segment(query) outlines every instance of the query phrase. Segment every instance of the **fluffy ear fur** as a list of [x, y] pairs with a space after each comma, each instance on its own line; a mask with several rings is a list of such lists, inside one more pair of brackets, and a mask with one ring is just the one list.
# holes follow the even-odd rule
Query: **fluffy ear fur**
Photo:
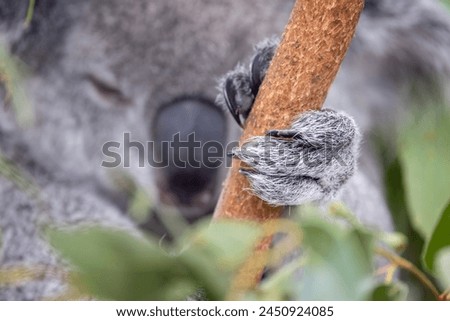
[[405, 66], [404, 70], [408, 70], [420, 76], [450, 76], [450, 23], [449, 12], [439, 0], [419, 0], [415, 1], [403, 0], [370, 0], [366, 2], [366, 7], [359, 26], [358, 35], [360, 36], [358, 40], [368, 45], [380, 55], [391, 62], [392, 67], [399, 66]]
[[[68, 2], [55, 0], [36, 0], [33, 10], [32, 18], [29, 25], [25, 24], [28, 10], [30, 5], [29, 0], [0, 0], [0, 30], [6, 37], [7, 46], [10, 48], [11, 53], [21, 58], [30, 68], [42, 70], [48, 62], [54, 62], [59, 55], [64, 42], [63, 40], [71, 22], [71, 16], [69, 13], [69, 8], [72, 4]], [[81, 7], [83, 0], [76, 2]], [[71, 10], [74, 14], [77, 11]]]

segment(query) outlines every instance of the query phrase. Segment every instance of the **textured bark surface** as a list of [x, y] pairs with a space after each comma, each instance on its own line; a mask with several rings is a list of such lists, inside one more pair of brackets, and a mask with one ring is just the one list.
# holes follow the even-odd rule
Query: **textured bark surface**
[[[289, 128], [291, 124], [302, 112], [320, 109], [325, 101], [327, 93], [337, 73], [352, 39], [364, 4], [364, 0], [297, 0], [280, 45], [261, 87], [241, 138], [240, 146], [251, 136], [264, 135], [267, 130]], [[268, 222], [281, 216], [283, 208], [270, 206], [249, 191], [249, 183], [245, 177], [239, 173], [240, 161], [234, 160], [214, 215], [214, 219], [234, 219], [261, 222]], [[231, 299], [239, 298], [239, 294], [257, 284], [266, 262], [268, 248], [272, 238], [268, 236], [244, 265], [231, 286]]]

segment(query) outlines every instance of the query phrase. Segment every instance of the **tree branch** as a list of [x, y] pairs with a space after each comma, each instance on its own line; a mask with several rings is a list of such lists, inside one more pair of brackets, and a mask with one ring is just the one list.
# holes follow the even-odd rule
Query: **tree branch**
[[[299, 115], [305, 111], [321, 109], [329, 88], [334, 80], [346, 52], [353, 37], [358, 20], [364, 4], [364, 0], [297, 0], [277, 53], [274, 58], [259, 92], [240, 141], [240, 145], [253, 136], [264, 135], [267, 130], [288, 128]], [[268, 205], [249, 191], [250, 186], [246, 178], [239, 174], [240, 162], [234, 159], [232, 168], [226, 181], [214, 215], [215, 219], [222, 219], [227, 218], [260, 222], [280, 217], [283, 207], [275, 207]], [[247, 278], [254, 278], [252, 284], [256, 285], [262, 267], [261, 260], [257, 260], [260, 264], [249, 264]], [[260, 247], [263, 251], [270, 245], [270, 237]]]

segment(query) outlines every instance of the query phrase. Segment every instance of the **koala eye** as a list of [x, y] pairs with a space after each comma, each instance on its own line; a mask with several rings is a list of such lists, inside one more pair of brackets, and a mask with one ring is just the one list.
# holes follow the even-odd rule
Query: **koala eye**
[[120, 107], [128, 107], [132, 104], [132, 100], [123, 93], [121, 89], [114, 85], [97, 77], [91, 74], [86, 76], [88, 82], [90, 83], [96, 94], [102, 101], [104, 103], [115, 106]]

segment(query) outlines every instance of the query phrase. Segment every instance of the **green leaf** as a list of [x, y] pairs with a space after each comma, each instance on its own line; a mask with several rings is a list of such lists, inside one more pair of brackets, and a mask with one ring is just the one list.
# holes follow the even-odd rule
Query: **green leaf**
[[140, 223], [146, 223], [149, 219], [152, 207], [152, 203], [150, 198], [147, 192], [142, 188], [137, 188], [129, 202], [130, 203], [128, 211], [136, 223], [142, 224]]
[[445, 5], [449, 8], [450, 8], [450, 0], [442, 0]]
[[182, 300], [193, 294], [200, 288], [209, 300], [222, 300], [226, 297], [232, 277], [248, 255], [261, 235], [260, 231], [251, 225], [232, 222], [219, 222], [212, 225], [202, 223], [188, 233], [176, 246], [169, 249], [172, 254], [163, 251], [156, 240], [134, 237], [123, 232], [94, 228], [77, 231], [49, 231], [51, 243], [81, 274], [82, 285], [95, 297], [115, 300]]
[[442, 284], [443, 288], [447, 289], [450, 288], [450, 247], [445, 247], [447, 248], [443, 249], [437, 254], [436, 259], [436, 267], [437, 275], [441, 284]]
[[[442, 212], [447, 204], [450, 196], [450, 139], [450, 113], [446, 112], [428, 112], [422, 116], [411, 126], [403, 133], [400, 146], [400, 159], [404, 173], [404, 177], [405, 189], [412, 222], [415, 227], [426, 239], [430, 239]], [[437, 107], [432, 110], [441, 110]]]
[[186, 235], [178, 245], [182, 249], [187, 243], [189, 245], [188, 249], [182, 252], [179, 258], [202, 287], [207, 297], [212, 300], [224, 300], [229, 289], [231, 279], [236, 271], [250, 254], [258, 239], [262, 236], [262, 232], [253, 225], [247, 224], [242, 222], [222, 221], [209, 225], [209, 222], [200, 224]]
[[244, 222], [223, 221], [208, 225], [208, 227], [202, 225], [198, 228], [194, 230], [194, 234], [191, 240], [192, 241], [191, 248], [198, 249], [209, 253], [208, 255], [213, 261], [218, 263], [224, 270], [235, 270], [245, 260], [255, 245], [257, 240], [262, 236], [262, 231], [255, 226]]
[[319, 220], [306, 220], [301, 223], [304, 234], [304, 247], [307, 255], [301, 283], [294, 299], [299, 300], [363, 300], [368, 298], [373, 287], [373, 236], [363, 230], [342, 228], [337, 224], [332, 224]]
[[450, 245], [450, 202], [447, 207], [443, 213], [442, 212], [441, 218], [436, 227], [433, 233], [424, 253], [424, 260], [426, 265], [430, 270], [434, 270], [434, 264], [436, 257], [437, 253], [443, 248]]
[[407, 207], [407, 202], [405, 198], [405, 188], [403, 182], [404, 180], [401, 165], [397, 157], [395, 160], [386, 165], [385, 176], [385, 184], [387, 201], [392, 214], [392, 218], [395, 225], [396, 231], [409, 235], [411, 232], [410, 216]]
[[176, 258], [166, 254], [158, 247], [157, 242], [131, 236], [123, 232], [106, 230], [98, 228], [93, 228], [80, 231], [72, 232], [53, 231], [49, 233], [52, 245], [79, 270], [86, 286], [92, 294], [100, 298], [116, 300], [176, 300], [183, 299], [188, 295], [192, 293], [196, 286], [189, 277], [184, 267], [177, 262]]
[[372, 294], [371, 301], [403, 301], [407, 299], [408, 289], [406, 285], [400, 282], [397, 282], [389, 285], [384, 284], [379, 286], [375, 288]]
[[[420, 267], [423, 262], [423, 258], [422, 253], [425, 247], [423, 238], [412, 225], [410, 220], [411, 216], [408, 212], [408, 208], [406, 199], [403, 174], [400, 162], [398, 157], [386, 163], [386, 167], [385, 184], [388, 203], [391, 210], [392, 216], [395, 223], [395, 230], [404, 234], [407, 238], [406, 248], [403, 244], [394, 242], [387, 240], [381, 236], [381, 241], [396, 250], [395, 252], [401, 251], [403, 257], [415, 265]], [[430, 295], [429, 290], [422, 285], [411, 273], [402, 273], [402, 281], [408, 285], [408, 299], [419, 300], [431, 300], [435, 298]]]

